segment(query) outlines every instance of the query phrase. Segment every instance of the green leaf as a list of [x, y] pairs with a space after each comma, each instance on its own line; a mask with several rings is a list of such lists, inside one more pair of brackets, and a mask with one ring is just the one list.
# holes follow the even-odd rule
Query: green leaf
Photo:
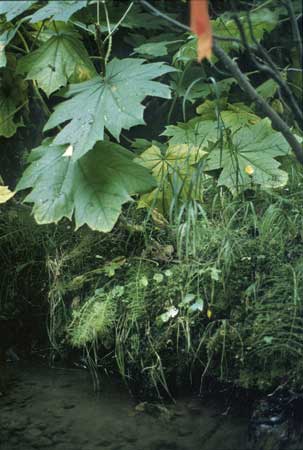
[[26, 73], [26, 79], [36, 80], [39, 86], [48, 96], [61, 87], [66, 85], [70, 77], [75, 74], [80, 73], [84, 71], [88, 77], [96, 74], [94, 67], [89, 58], [85, 48], [78, 38], [80, 36], [76, 33], [70, 33], [61, 31], [49, 39], [38, 49], [20, 59], [18, 65], [18, 71], [21, 73]]
[[198, 298], [197, 298], [196, 302], [189, 306], [189, 310], [190, 312], [194, 312], [198, 311], [202, 312], [204, 308], [204, 302], [202, 298], [200, 297]]
[[98, 76], [89, 81], [78, 84], [71, 85], [63, 96], [69, 100], [58, 105], [43, 130], [49, 130], [67, 121], [70, 121], [59, 133], [55, 139], [54, 144], [72, 144], [74, 148], [74, 159], [79, 158], [92, 148], [98, 140], [103, 140], [105, 127], [118, 141], [122, 129], [128, 129], [135, 125], [144, 124], [143, 113], [144, 107], [141, 103], [147, 95], [170, 98], [170, 91], [168, 86], [151, 80], [175, 69], [161, 63], [144, 64], [144, 60], [126, 58], [122, 60], [114, 59], [107, 66], [105, 78]]
[[263, 98], [268, 99], [273, 98], [278, 88], [278, 86], [276, 82], [274, 80], [270, 79], [259, 85], [256, 89], [257, 91]]
[[0, 36], [0, 68], [5, 67], [7, 62], [6, 54], [5, 51], [6, 47], [9, 43], [14, 37], [16, 33], [17, 30], [15, 29], [9, 29], [11, 30], [4, 31]]
[[214, 281], [219, 281], [219, 276], [221, 272], [221, 271], [214, 267], [211, 267], [210, 270], [211, 279]]
[[[237, 26], [230, 13], [225, 13], [220, 15], [217, 19], [211, 21], [213, 32], [217, 36], [234, 38], [239, 39], [239, 42], [230, 40], [220, 41], [220, 46], [227, 52], [244, 50], [244, 47], [241, 43], [241, 37]], [[262, 40], [266, 32], [270, 32], [278, 25], [279, 14], [277, 10], [273, 11], [266, 8], [261, 8], [250, 13], [250, 17], [255, 38], [258, 42]], [[190, 35], [174, 56], [174, 62], [181, 62], [185, 64], [191, 61], [197, 61], [197, 37]], [[238, 12], [237, 14], [239, 19], [243, 26], [247, 41], [249, 45], [255, 45], [249, 31], [249, 25], [247, 19], [246, 12]], [[213, 62], [216, 62], [216, 56], [212, 57]]]
[[153, 280], [157, 283], [161, 283], [164, 279], [164, 275], [160, 273], [156, 273], [155, 275], [154, 273]]
[[185, 43], [182, 45], [174, 56], [173, 61], [174, 63], [179, 62], [181, 62], [185, 64], [191, 61], [197, 61], [197, 39], [194, 35], [190, 35], [187, 39]]
[[8, 187], [6, 186], [1, 186], [0, 184], [0, 204], [6, 203], [8, 200], [14, 196], [15, 192], [10, 191]]
[[161, 178], [165, 177], [167, 173], [177, 171], [182, 174], [188, 165], [193, 165], [199, 162], [207, 153], [200, 148], [195, 148], [184, 144], [182, 145], [173, 145], [169, 146], [164, 155], [159, 148], [154, 145], [142, 153], [136, 160], [136, 161], [149, 169], [156, 178]]
[[49, 1], [47, 5], [41, 8], [33, 14], [31, 18], [31, 22], [34, 23], [45, 20], [50, 18], [50, 20], [67, 22], [72, 15], [79, 10], [87, 6], [87, 0], [65, 0], [57, 1], [53, 0]]
[[22, 124], [15, 121], [15, 115], [22, 105], [26, 103], [26, 92], [27, 88], [26, 83], [12, 72], [11, 68], [5, 68], [0, 71], [0, 135], [8, 138], [14, 135], [17, 129]]
[[[171, 46], [175, 46], [183, 40], [178, 39], [174, 36], [173, 38], [171, 34], [162, 34], [146, 42], [146, 39], [144, 39], [145, 42], [138, 46], [134, 48], [135, 53], [143, 55], [147, 55], [155, 57], [165, 56], [169, 54], [173, 47]], [[166, 36], [171, 38], [169, 39], [165, 39]]]
[[185, 123], [178, 123], [177, 126], [173, 125], [166, 127], [166, 130], [162, 134], [169, 137], [169, 145], [182, 144], [193, 145], [193, 146], [205, 149], [208, 145], [209, 142], [217, 142], [220, 136], [220, 131], [217, 122], [212, 120], [201, 120], [201, 118], [197, 117]]
[[[261, 8], [250, 13], [250, 17], [255, 39], [259, 42], [263, 39], [265, 32], [270, 32], [275, 28], [278, 23], [278, 14], [276, 11], [272, 11], [266, 8]], [[229, 13], [225, 13], [212, 22], [213, 32], [219, 36], [236, 38], [241, 40], [240, 32], [235, 22]], [[249, 45], [255, 45], [249, 31], [249, 25], [246, 12], [238, 13], [239, 19], [243, 26], [247, 41]], [[220, 45], [225, 51], [229, 52], [233, 50], [237, 51], [244, 50], [244, 46], [241, 43], [233, 41], [220, 41]]]
[[221, 118], [224, 124], [224, 128], [229, 128], [233, 130], [237, 130], [245, 126], [253, 125], [260, 122], [261, 118], [253, 113], [251, 109], [242, 103], [236, 104], [229, 104], [226, 111], [221, 111]]
[[38, 0], [19, 0], [11, 1], [13, 0], [5, 1], [2, 0], [0, 3], [0, 15], [6, 15], [6, 20], [9, 21], [13, 20], [13, 19], [22, 14], [34, 4]]
[[119, 145], [108, 142], [100, 142], [86, 155], [80, 160], [74, 161], [69, 157], [65, 147], [52, 145], [51, 140], [46, 140], [41, 146], [31, 152], [29, 160], [31, 164], [25, 171], [18, 185], [17, 190], [33, 188], [24, 201], [34, 203], [33, 211], [36, 221], [41, 224], [54, 222], [56, 223], [64, 217], [71, 219], [74, 214], [76, 229], [85, 224], [95, 230], [106, 232], [110, 231], [118, 218], [123, 204], [131, 200], [130, 195], [147, 191], [155, 185], [154, 180], [147, 170], [133, 162], [133, 154]]
[[154, 145], [142, 153], [135, 161], [142, 165], [150, 170], [155, 178], [158, 182], [158, 187], [150, 193], [141, 196], [138, 207], [152, 207], [157, 209], [157, 211], [164, 214], [168, 212], [171, 203], [174, 198], [178, 198], [179, 201], [185, 199], [189, 196], [199, 198], [198, 182], [194, 189], [191, 189], [191, 182], [194, 176], [195, 170], [195, 166], [207, 153], [200, 148], [184, 144], [182, 145], [170, 145], [165, 152], [161, 152], [160, 148]]
[[269, 345], [272, 344], [273, 340], [274, 340], [273, 336], [264, 336], [263, 339], [264, 343]]
[[249, 188], [254, 184], [260, 185], [264, 188], [270, 188], [279, 187], [285, 185], [287, 181], [287, 173], [279, 169], [280, 164], [274, 157], [289, 155], [289, 147], [283, 136], [271, 128], [270, 123], [268, 119], [264, 119], [255, 125], [244, 127], [233, 134], [231, 144], [226, 142], [222, 150], [218, 149], [213, 150], [208, 157], [206, 170], [216, 170], [221, 168], [222, 170], [217, 184], [226, 186], [233, 192]]
[[179, 311], [175, 306], [172, 306], [164, 313], [159, 316], [158, 319], [159, 320], [164, 323], [167, 323], [170, 319], [175, 317], [178, 315]]
[[[161, 30], [162, 29], [166, 30], [169, 28], [174, 28], [174, 25], [170, 24], [165, 18], [157, 17], [152, 15], [148, 12], [142, 12], [142, 8], [138, 4], [134, 4], [124, 20], [121, 25], [122, 26], [131, 29]], [[113, 8], [113, 13], [116, 17], [116, 22], [118, 22], [123, 15], [128, 5], [123, 3], [123, 7], [117, 7]], [[167, 15], [172, 18], [177, 18], [176, 14], [168, 13], [166, 12]]]
[[134, 151], [134, 152], [139, 154], [148, 149], [151, 145], [151, 144], [154, 145], [158, 146], [161, 145], [158, 141], [150, 141], [146, 139], [140, 138], [136, 138], [132, 143], [132, 145], [131, 146]]
[[105, 274], [110, 278], [114, 276], [115, 276], [117, 270], [119, 269], [125, 264], [126, 260], [124, 257], [119, 257], [105, 264], [104, 269]]
[[179, 304], [179, 306], [187, 306], [197, 297], [194, 294], [190, 293], [188, 293], [188, 295], [187, 293]]
[[134, 48], [135, 53], [137, 53], [143, 55], [150, 55], [155, 57], [164, 56], [168, 54], [168, 45], [172, 43], [172, 42], [167, 41], [163, 41], [161, 42], [157, 42], [147, 43], [143, 44], [138, 47]]
[[185, 100], [189, 101], [193, 103], [195, 100], [203, 97], [203, 93], [206, 85], [206, 79], [205, 75], [201, 72], [201, 68], [192, 65], [185, 71], [179, 71], [175, 73], [171, 74], [171, 86], [174, 91], [178, 97], [185, 97]]
[[195, 67], [195, 66], [185, 71], [173, 73], [171, 76], [172, 80], [172, 87], [179, 97], [185, 97], [189, 101], [193, 102], [199, 99], [205, 98], [209, 96], [215, 97], [220, 100], [223, 99], [224, 95], [228, 93], [232, 84], [236, 82], [232, 77], [215, 83], [210, 83], [206, 82], [206, 78], [202, 76], [200, 67]]
[[8, 138], [14, 135], [18, 127], [18, 124], [14, 122], [14, 116], [17, 109], [16, 103], [12, 97], [8, 96], [0, 89], [0, 136], [4, 136], [4, 137]]
[[207, 99], [200, 105], [196, 108], [196, 112], [200, 115], [203, 120], [203, 121], [208, 120], [218, 121], [222, 111], [226, 109], [227, 99], [224, 97], [215, 100], [211, 100]]
[[147, 287], [149, 283], [148, 278], [144, 275], [140, 278], [139, 282], [141, 286], [146, 287]]
[[261, 119], [260, 117], [253, 113], [251, 109], [243, 103], [238, 103], [228, 104], [224, 97], [217, 100], [206, 100], [200, 105], [196, 109], [197, 113], [201, 116], [203, 120], [210, 120], [217, 121], [220, 112], [220, 121], [222, 121], [225, 128], [229, 128], [233, 130], [237, 130], [244, 126], [252, 125], [258, 123]]

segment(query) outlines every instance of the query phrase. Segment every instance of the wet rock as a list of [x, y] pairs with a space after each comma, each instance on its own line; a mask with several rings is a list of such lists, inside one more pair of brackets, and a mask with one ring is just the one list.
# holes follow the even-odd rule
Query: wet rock
[[249, 434], [250, 448], [254, 450], [277, 450], [284, 449], [286, 442], [288, 445], [296, 441], [297, 438], [294, 432], [294, 418], [293, 395], [281, 387], [265, 398], [256, 403], [251, 419], [249, 427]]
[[171, 420], [174, 416], [174, 412], [169, 409], [163, 405], [154, 403], [146, 402], [142, 402], [135, 406], [135, 412], [138, 413], [144, 413], [156, 418], [161, 418], [167, 420]]
[[148, 402], [142, 402], [138, 404], [134, 407], [135, 411], [139, 413], [143, 413], [147, 412], [147, 411], [149, 407], [149, 406]]

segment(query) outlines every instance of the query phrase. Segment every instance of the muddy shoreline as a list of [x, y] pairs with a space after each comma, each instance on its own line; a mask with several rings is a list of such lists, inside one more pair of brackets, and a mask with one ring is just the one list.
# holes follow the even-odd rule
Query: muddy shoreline
[[26, 450], [41, 449], [64, 450], [230, 450], [247, 450], [247, 439], [248, 417], [238, 417], [224, 412], [224, 405], [207, 402], [193, 403], [191, 397], [182, 397], [177, 399], [175, 403], [155, 405], [145, 402], [139, 403], [130, 396], [125, 386], [107, 379], [101, 379], [101, 392], [97, 394], [93, 392], [90, 376], [86, 371], [78, 369], [51, 369], [46, 367], [22, 365], [9, 368], [14, 382], [6, 394], [0, 398], [0, 450]]

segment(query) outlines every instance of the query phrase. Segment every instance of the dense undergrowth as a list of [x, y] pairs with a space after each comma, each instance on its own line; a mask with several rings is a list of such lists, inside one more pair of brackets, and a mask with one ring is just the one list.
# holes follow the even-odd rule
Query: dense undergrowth
[[14, 207], [1, 211], [1, 251], [6, 261], [1, 274], [1, 315], [13, 314], [21, 319], [27, 307], [41, 315], [48, 313], [48, 331], [53, 355], [64, 357], [74, 348], [82, 349], [93, 371], [118, 372], [134, 391], [156, 396], [171, 395], [180, 387], [191, 382], [202, 389], [205, 377], [213, 377], [221, 381], [248, 388], [270, 389], [282, 383], [299, 389], [302, 385], [303, 318], [302, 313], [303, 275], [303, 238], [302, 234], [303, 180], [302, 170], [293, 169], [287, 188], [272, 192], [253, 190], [233, 199], [228, 192], [220, 191], [210, 185], [202, 219], [197, 220], [189, 235], [195, 234], [195, 241], [177, 238], [186, 225], [186, 220], [174, 226], [156, 226], [154, 221], [132, 206], [126, 210], [111, 234], [100, 234], [87, 229], [74, 233], [67, 222], [57, 226], [38, 227], [34, 224], [26, 211], [17, 214]]
[[[211, 25], [216, 36], [214, 50], [220, 47], [225, 60], [215, 54], [210, 61], [197, 62], [197, 40], [187, 27], [188, 4], [181, 2], [80, 1], [0, 2], [0, 133], [1, 143], [0, 210], [0, 321], [15, 320], [16, 340], [24, 354], [47, 355], [53, 363], [85, 358], [97, 389], [103, 373], [118, 373], [135, 394], [157, 397], [174, 396], [180, 387], [189, 386], [202, 391], [210, 378], [232, 386], [270, 390], [282, 384], [302, 391], [303, 313], [303, 174], [300, 162], [303, 119], [299, 106], [302, 102], [302, 71], [297, 27], [302, 23], [302, 2], [254, 1], [224, 2], [210, 1]], [[225, 62], [237, 63], [238, 77]], [[243, 87], [243, 78], [253, 90], [252, 96]], [[272, 117], [278, 114], [279, 127]]]

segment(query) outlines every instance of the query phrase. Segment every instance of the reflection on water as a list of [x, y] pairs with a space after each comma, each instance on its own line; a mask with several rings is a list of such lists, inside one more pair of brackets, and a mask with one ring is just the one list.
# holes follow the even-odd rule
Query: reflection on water
[[92, 392], [91, 383], [88, 374], [84, 371], [72, 369], [53, 369], [37, 367], [15, 368], [17, 382], [13, 389], [0, 399], [0, 450], [26, 450], [39, 449], [66, 450], [217, 450], [246, 450], [247, 430], [247, 419], [224, 414], [224, 407], [217, 405], [194, 404], [188, 398], [178, 399], [175, 405], [163, 405], [153, 406], [149, 404], [135, 402], [123, 386], [101, 380], [102, 391], [97, 395]]

